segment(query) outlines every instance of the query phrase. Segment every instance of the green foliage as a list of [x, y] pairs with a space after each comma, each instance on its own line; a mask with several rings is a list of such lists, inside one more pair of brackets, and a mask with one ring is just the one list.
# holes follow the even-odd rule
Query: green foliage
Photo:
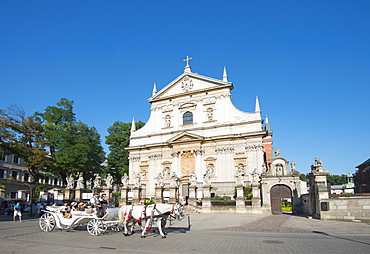
[[20, 106], [13, 105], [8, 108], [7, 112], [0, 110], [0, 128], [1, 132], [0, 141], [0, 149], [6, 154], [13, 154], [21, 158], [23, 164], [25, 164], [28, 168], [29, 173], [32, 175], [36, 182], [40, 177], [40, 171], [49, 171], [54, 161], [48, 155], [46, 149], [50, 144], [46, 139], [44, 130], [38, 118], [34, 116], [26, 116], [25, 112]]
[[308, 182], [308, 179], [306, 174], [300, 174], [300, 180], [303, 181]]
[[68, 174], [75, 174], [78, 172], [84, 172], [84, 179], [90, 179], [94, 173], [101, 173], [102, 169], [101, 165], [105, 158], [105, 154], [101, 145], [100, 135], [94, 127], [89, 127], [84, 123], [76, 121], [75, 115], [73, 112], [73, 106], [74, 102], [63, 98], [57, 103], [57, 106], [50, 106], [46, 108], [44, 113], [36, 113], [35, 115], [43, 122], [43, 126], [46, 132], [46, 136], [50, 143], [50, 153], [55, 162], [53, 169], [54, 174], [61, 177], [65, 180]]
[[343, 175], [328, 175], [327, 178], [327, 182], [331, 184], [332, 185], [343, 185], [347, 183], [346, 175], [342, 174]]
[[252, 188], [253, 187], [249, 185], [249, 186], [244, 187], [243, 191], [245, 199], [249, 200], [253, 198]]
[[[111, 173], [116, 182], [119, 182], [121, 178], [125, 173], [128, 174], [129, 168], [128, 152], [125, 148], [129, 147], [129, 140], [131, 132], [131, 123], [124, 123], [119, 121], [115, 121], [112, 126], [107, 129], [109, 134], [106, 138], [106, 143], [109, 147], [110, 152], [107, 157], [109, 166], [105, 173]], [[146, 124], [140, 121], [136, 123], [136, 129], [138, 130]]]
[[227, 196], [214, 196], [214, 197], [210, 199], [214, 200], [231, 200], [231, 197]]

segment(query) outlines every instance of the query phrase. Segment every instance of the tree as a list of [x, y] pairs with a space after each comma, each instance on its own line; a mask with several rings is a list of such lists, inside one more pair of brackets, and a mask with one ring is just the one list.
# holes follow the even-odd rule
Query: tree
[[41, 176], [40, 171], [48, 171], [52, 165], [53, 161], [46, 149], [49, 145], [49, 143], [45, 138], [45, 133], [41, 124], [36, 117], [32, 116], [27, 117], [25, 111], [20, 107], [16, 105], [11, 105], [6, 112], [1, 109], [0, 116], [1, 131], [0, 142], [0, 148], [7, 154], [13, 154], [21, 158], [22, 162], [28, 167], [28, 170], [36, 183]]
[[73, 109], [74, 102], [63, 98], [57, 103], [57, 106], [50, 106], [46, 108], [44, 113], [37, 112], [35, 115], [42, 121], [46, 133], [46, 137], [50, 143], [50, 153], [55, 162], [53, 173], [61, 177], [66, 183], [66, 178], [68, 174], [75, 174], [78, 172], [84, 172], [85, 179], [89, 179], [95, 173], [99, 173], [103, 170], [101, 164], [104, 160], [105, 156], [101, 143], [100, 136], [94, 127], [89, 127], [85, 124], [81, 122], [77, 122]]
[[[119, 121], [115, 121], [112, 126], [107, 129], [109, 134], [106, 138], [106, 144], [109, 145], [109, 150], [110, 152], [107, 157], [109, 166], [107, 171], [113, 175], [116, 182], [120, 181], [121, 177], [126, 173], [128, 174], [129, 170], [129, 162], [128, 157], [129, 153], [125, 148], [129, 146], [129, 140], [131, 133], [131, 123], [124, 123]], [[140, 121], [136, 123], [136, 129], [139, 129], [146, 124]]]
[[327, 178], [327, 182], [331, 184], [332, 185], [343, 185], [347, 183], [347, 180], [346, 175], [342, 174], [343, 175], [328, 175]]

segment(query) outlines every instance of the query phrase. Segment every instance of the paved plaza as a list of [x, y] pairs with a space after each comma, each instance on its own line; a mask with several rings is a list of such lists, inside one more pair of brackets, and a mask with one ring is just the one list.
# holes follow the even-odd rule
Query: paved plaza
[[152, 232], [143, 240], [138, 232], [130, 237], [124, 237], [122, 233], [109, 230], [102, 236], [90, 236], [84, 227], [68, 231], [56, 229], [47, 233], [41, 231], [38, 226], [38, 219], [25, 217], [24, 223], [13, 222], [11, 216], [0, 215], [0, 253], [61, 253], [65, 254], [72, 253], [211, 253], [357, 253], [370, 253], [370, 224], [355, 222], [327, 221], [314, 220], [303, 217], [289, 215], [231, 214], [191, 214], [191, 228], [187, 229], [187, 219], [166, 228], [168, 234], [166, 239], [162, 239], [158, 234]]

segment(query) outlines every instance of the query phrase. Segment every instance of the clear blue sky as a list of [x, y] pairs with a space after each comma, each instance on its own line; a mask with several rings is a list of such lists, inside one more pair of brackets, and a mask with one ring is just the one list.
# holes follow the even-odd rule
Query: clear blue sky
[[214, 0], [188, 1], [28, 1], [0, 1], [0, 79], [1, 93], [0, 108], [4, 109], [11, 104], [21, 105], [29, 115], [55, 104], [63, 97], [75, 101], [75, 110], [78, 120], [97, 128], [104, 142], [108, 127], [116, 121], [131, 122], [132, 118], [146, 122], [150, 113], [150, 105], [147, 101], [151, 94], [154, 81], [159, 90], [183, 72], [185, 55], [193, 57], [190, 63], [193, 71], [203, 75], [221, 79], [223, 67], [227, 66], [229, 81], [234, 82], [233, 102], [241, 111], [254, 112], [255, 96], [259, 96], [263, 117], [267, 112], [274, 134], [274, 148], [281, 148], [281, 156], [290, 161], [295, 161], [300, 172], [308, 173], [315, 157], [322, 159], [324, 168], [335, 174], [354, 172], [356, 166], [369, 158], [370, 127], [370, 1], [276, 1], [220, 1]]

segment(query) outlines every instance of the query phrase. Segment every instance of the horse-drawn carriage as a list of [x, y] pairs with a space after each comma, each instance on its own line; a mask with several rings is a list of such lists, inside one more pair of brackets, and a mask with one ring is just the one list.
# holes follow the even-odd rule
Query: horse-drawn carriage
[[[104, 217], [97, 217], [97, 211], [93, 208], [89, 208], [82, 211], [71, 211], [71, 217], [69, 218], [64, 217], [58, 206], [47, 206], [39, 220], [39, 225], [42, 231], [47, 232], [51, 231], [56, 227], [60, 229], [73, 229], [86, 224], [89, 235], [97, 236], [105, 232], [110, 227], [115, 231], [121, 231], [122, 227], [124, 230], [124, 235], [127, 236], [133, 233], [133, 228], [136, 223], [140, 224], [142, 229], [142, 237], [145, 237], [145, 233], [150, 230], [153, 223], [157, 223], [158, 230], [162, 237], [166, 237], [163, 231], [167, 220], [170, 220], [170, 225], [174, 219], [181, 220], [188, 216], [188, 228], [190, 228], [190, 217], [184, 213], [184, 207], [177, 203], [175, 204], [164, 204], [142, 205], [130, 205], [119, 208], [106, 208]], [[131, 222], [131, 228], [129, 232], [127, 227]], [[144, 221], [146, 227], [142, 226]]]
[[60, 229], [73, 229], [85, 225], [87, 226], [87, 230], [90, 235], [97, 236], [105, 232], [109, 226], [114, 230], [120, 230], [117, 226], [118, 220], [118, 214], [119, 208], [106, 208], [106, 214], [102, 217], [98, 217], [96, 212], [94, 208], [85, 209], [84, 211], [71, 211], [71, 216], [65, 218], [61, 211], [59, 206], [47, 206], [39, 220], [39, 225], [42, 231], [47, 232], [52, 231], [56, 227]]

